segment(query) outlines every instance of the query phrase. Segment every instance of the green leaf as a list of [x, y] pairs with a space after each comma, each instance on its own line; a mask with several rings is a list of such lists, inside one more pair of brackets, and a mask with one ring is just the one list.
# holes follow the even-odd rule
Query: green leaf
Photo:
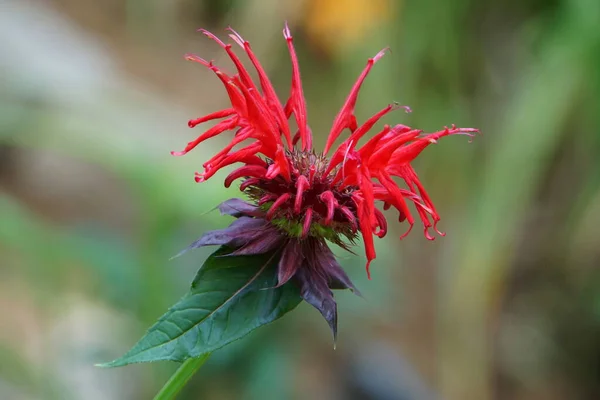
[[277, 281], [276, 267], [279, 253], [253, 256], [226, 256], [232, 250], [223, 247], [210, 256], [198, 272], [191, 286], [190, 292], [164, 314], [158, 321], [132, 349], [123, 356], [111, 362], [99, 365], [103, 367], [115, 367], [135, 363], [163, 360], [182, 361], [214, 351], [244, 336], [259, 327], [274, 321], [293, 309], [300, 303], [301, 299], [298, 288], [291, 283], [275, 288]]

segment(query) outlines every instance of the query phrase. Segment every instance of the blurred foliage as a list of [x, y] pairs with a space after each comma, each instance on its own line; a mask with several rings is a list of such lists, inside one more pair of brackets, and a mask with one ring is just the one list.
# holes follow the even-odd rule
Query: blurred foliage
[[379, 257], [373, 265], [373, 281], [366, 281], [362, 258], [338, 253], [367, 300], [339, 293], [340, 324], [337, 350], [333, 352], [327, 326], [310, 306], [302, 305], [290, 316], [216, 353], [187, 388], [180, 398], [245, 399], [590, 399], [600, 397], [600, 247], [600, 28], [600, 4], [597, 0], [453, 1], [350, 1], [342, 7], [328, 0], [285, 2], [251, 0], [170, 2], [59, 0], [52, 2], [8, 0], [0, 19], [0, 399], [144, 399], [152, 396], [177, 366], [166, 362], [104, 371], [91, 365], [119, 356], [181, 295], [210, 251], [200, 250], [173, 261], [167, 260], [207, 229], [225, 226], [229, 221], [210, 209], [235, 193], [224, 189], [219, 178], [194, 186], [193, 173], [222, 142], [209, 142], [199, 153], [174, 159], [167, 152], [182, 147], [196, 132], [187, 131], [186, 120], [215, 110], [227, 99], [213, 75], [181, 60], [186, 51], [225, 63], [216, 46], [193, 32], [203, 26], [221, 33], [229, 24], [250, 40], [283, 97], [289, 89], [290, 70], [280, 28], [288, 19], [297, 39], [310, 123], [321, 147], [335, 114], [367, 58], [388, 45], [393, 51], [374, 67], [359, 100], [358, 118], [363, 120], [392, 101], [412, 106], [414, 113], [387, 116], [386, 123], [403, 123], [433, 131], [448, 124], [479, 127], [485, 134], [469, 144], [459, 138], [446, 139], [423, 154], [415, 166], [438, 208], [448, 235], [431, 243], [415, 232], [400, 243], [401, 226], [377, 243]]

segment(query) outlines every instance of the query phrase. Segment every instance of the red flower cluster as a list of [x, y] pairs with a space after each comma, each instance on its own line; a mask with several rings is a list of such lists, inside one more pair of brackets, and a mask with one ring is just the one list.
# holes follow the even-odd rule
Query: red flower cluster
[[[187, 144], [183, 151], [171, 153], [182, 156], [204, 141], [229, 130], [236, 130], [231, 142], [203, 165], [204, 172], [196, 174], [196, 181], [201, 182], [210, 178], [219, 170], [237, 162], [244, 165], [229, 174], [224, 182], [228, 188], [235, 179], [245, 178], [240, 188], [247, 193], [266, 211], [264, 217], [268, 221], [288, 221], [285, 232], [291, 237], [319, 236], [323, 229], [313, 229], [317, 225], [337, 232], [360, 231], [363, 237], [367, 260], [367, 273], [371, 262], [376, 256], [372, 236], [384, 237], [387, 231], [387, 223], [383, 213], [374, 205], [378, 200], [385, 210], [393, 206], [399, 213], [399, 221], [407, 221], [409, 225], [406, 236], [415, 222], [407, 203], [413, 203], [423, 224], [426, 238], [432, 240], [430, 228], [443, 235], [435, 226], [440, 218], [431, 200], [410, 163], [428, 146], [444, 136], [459, 134], [473, 136], [478, 130], [453, 126], [431, 134], [404, 125], [386, 126], [363, 144], [358, 144], [383, 116], [398, 108], [411, 109], [390, 104], [359, 126], [354, 113], [360, 88], [375, 63], [385, 55], [385, 48], [368, 61], [335, 119], [322, 156], [312, 150], [312, 134], [307, 122], [307, 114], [297, 57], [290, 31], [286, 25], [283, 31], [291, 59], [292, 69], [291, 93], [284, 106], [280, 101], [270, 81], [247, 41], [231, 28], [229, 37], [243, 49], [258, 74], [260, 90], [230, 45], [204, 29], [200, 31], [223, 48], [234, 63], [237, 73], [229, 74], [196, 55], [186, 55], [187, 59], [201, 64], [213, 71], [222, 82], [231, 102], [231, 107], [188, 122], [190, 127], [215, 119], [224, 119]], [[292, 115], [299, 129], [292, 135], [288, 121]], [[334, 144], [346, 128], [351, 134], [334, 148]], [[395, 181], [395, 176], [405, 182], [404, 189]], [[331, 158], [324, 157], [333, 148]]]

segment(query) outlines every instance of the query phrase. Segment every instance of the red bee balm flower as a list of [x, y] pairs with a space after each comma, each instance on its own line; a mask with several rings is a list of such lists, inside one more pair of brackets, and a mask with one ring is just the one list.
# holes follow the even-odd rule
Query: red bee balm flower
[[[332, 242], [348, 250], [347, 239], [351, 244], [359, 231], [362, 236], [367, 260], [367, 275], [371, 261], [377, 258], [372, 236], [385, 237], [387, 230], [387, 220], [374, 203], [380, 202], [385, 210], [393, 206], [399, 213], [399, 221], [408, 223], [407, 235], [416, 222], [407, 204], [412, 202], [424, 227], [426, 239], [434, 240], [429, 228], [444, 236], [436, 227], [440, 217], [410, 163], [428, 146], [442, 137], [459, 134], [473, 136], [478, 130], [453, 126], [431, 134], [404, 125], [386, 126], [359, 147], [359, 142], [383, 116], [398, 108], [411, 109], [393, 104], [384, 108], [359, 126], [354, 113], [360, 88], [375, 63], [385, 55], [385, 48], [368, 61], [334, 121], [323, 154], [312, 149], [312, 134], [307, 122], [307, 113], [298, 63], [290, 31], [286, 24], [283, 33], [290, 55], [292, 67], [291, 94], [285, 105], [281, 103], [270, 81], [247, 41], [231, 28], [229, 36], [248, 56], [258, 75], [260, 90], [230, 45], [205, 30], [200, 30], [225, 50], [235, 66], [238, 73], [231, 75], [196, 55], [187, 55], [186, 59], [200, 63], [214, 72], [223, 83], [232, 107], [189, 121], [188, 126], [193, 127], [210, 120], [223, 119], [173, 155], [184, 155], [206, 140], [230, 130], [236, 130], [231, 142], [203, 165], [205, 171], [196, 174], [196, 182], [203, 182], [223, 168], [236, 163], [244, 164], [226, 176], [225, 186], [229, 187], [236, 179], [243, 178], [240, 188], [251, 200], [251, 204], [235, 198], [220, 205], [221, 212], [236, 217], [236, 221], [224, 230], [208, 232], [191, 246], [224, 245], [234, 248], [232, 255], [246, 255], [281, 251], [278, 267], [278, 286], [292, 279], [299, 285], [302, 297], [319, 310], [336, 333], [337, 310], [331, 289], [356, 289], [336, 260], [326, 242]], [[334, 144], [346, 128], [351, 133], [334, 149]], [[292, 115], [298, 128], [293, 136], [288, 121]], [[405, 187], [400, 187], [393, 177], [404, 180]]]

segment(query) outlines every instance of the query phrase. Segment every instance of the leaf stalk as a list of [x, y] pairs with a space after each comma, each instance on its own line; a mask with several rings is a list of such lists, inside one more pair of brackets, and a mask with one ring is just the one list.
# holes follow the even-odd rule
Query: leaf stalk
[[154, 398], [154, 400], [170, 400], [175, 399], [178, 394], [196, 372], [206, 361], [209, 357], [211, 353], [209, 352], [195, 358], [190, 358], [183, 362], [161, 389]]

